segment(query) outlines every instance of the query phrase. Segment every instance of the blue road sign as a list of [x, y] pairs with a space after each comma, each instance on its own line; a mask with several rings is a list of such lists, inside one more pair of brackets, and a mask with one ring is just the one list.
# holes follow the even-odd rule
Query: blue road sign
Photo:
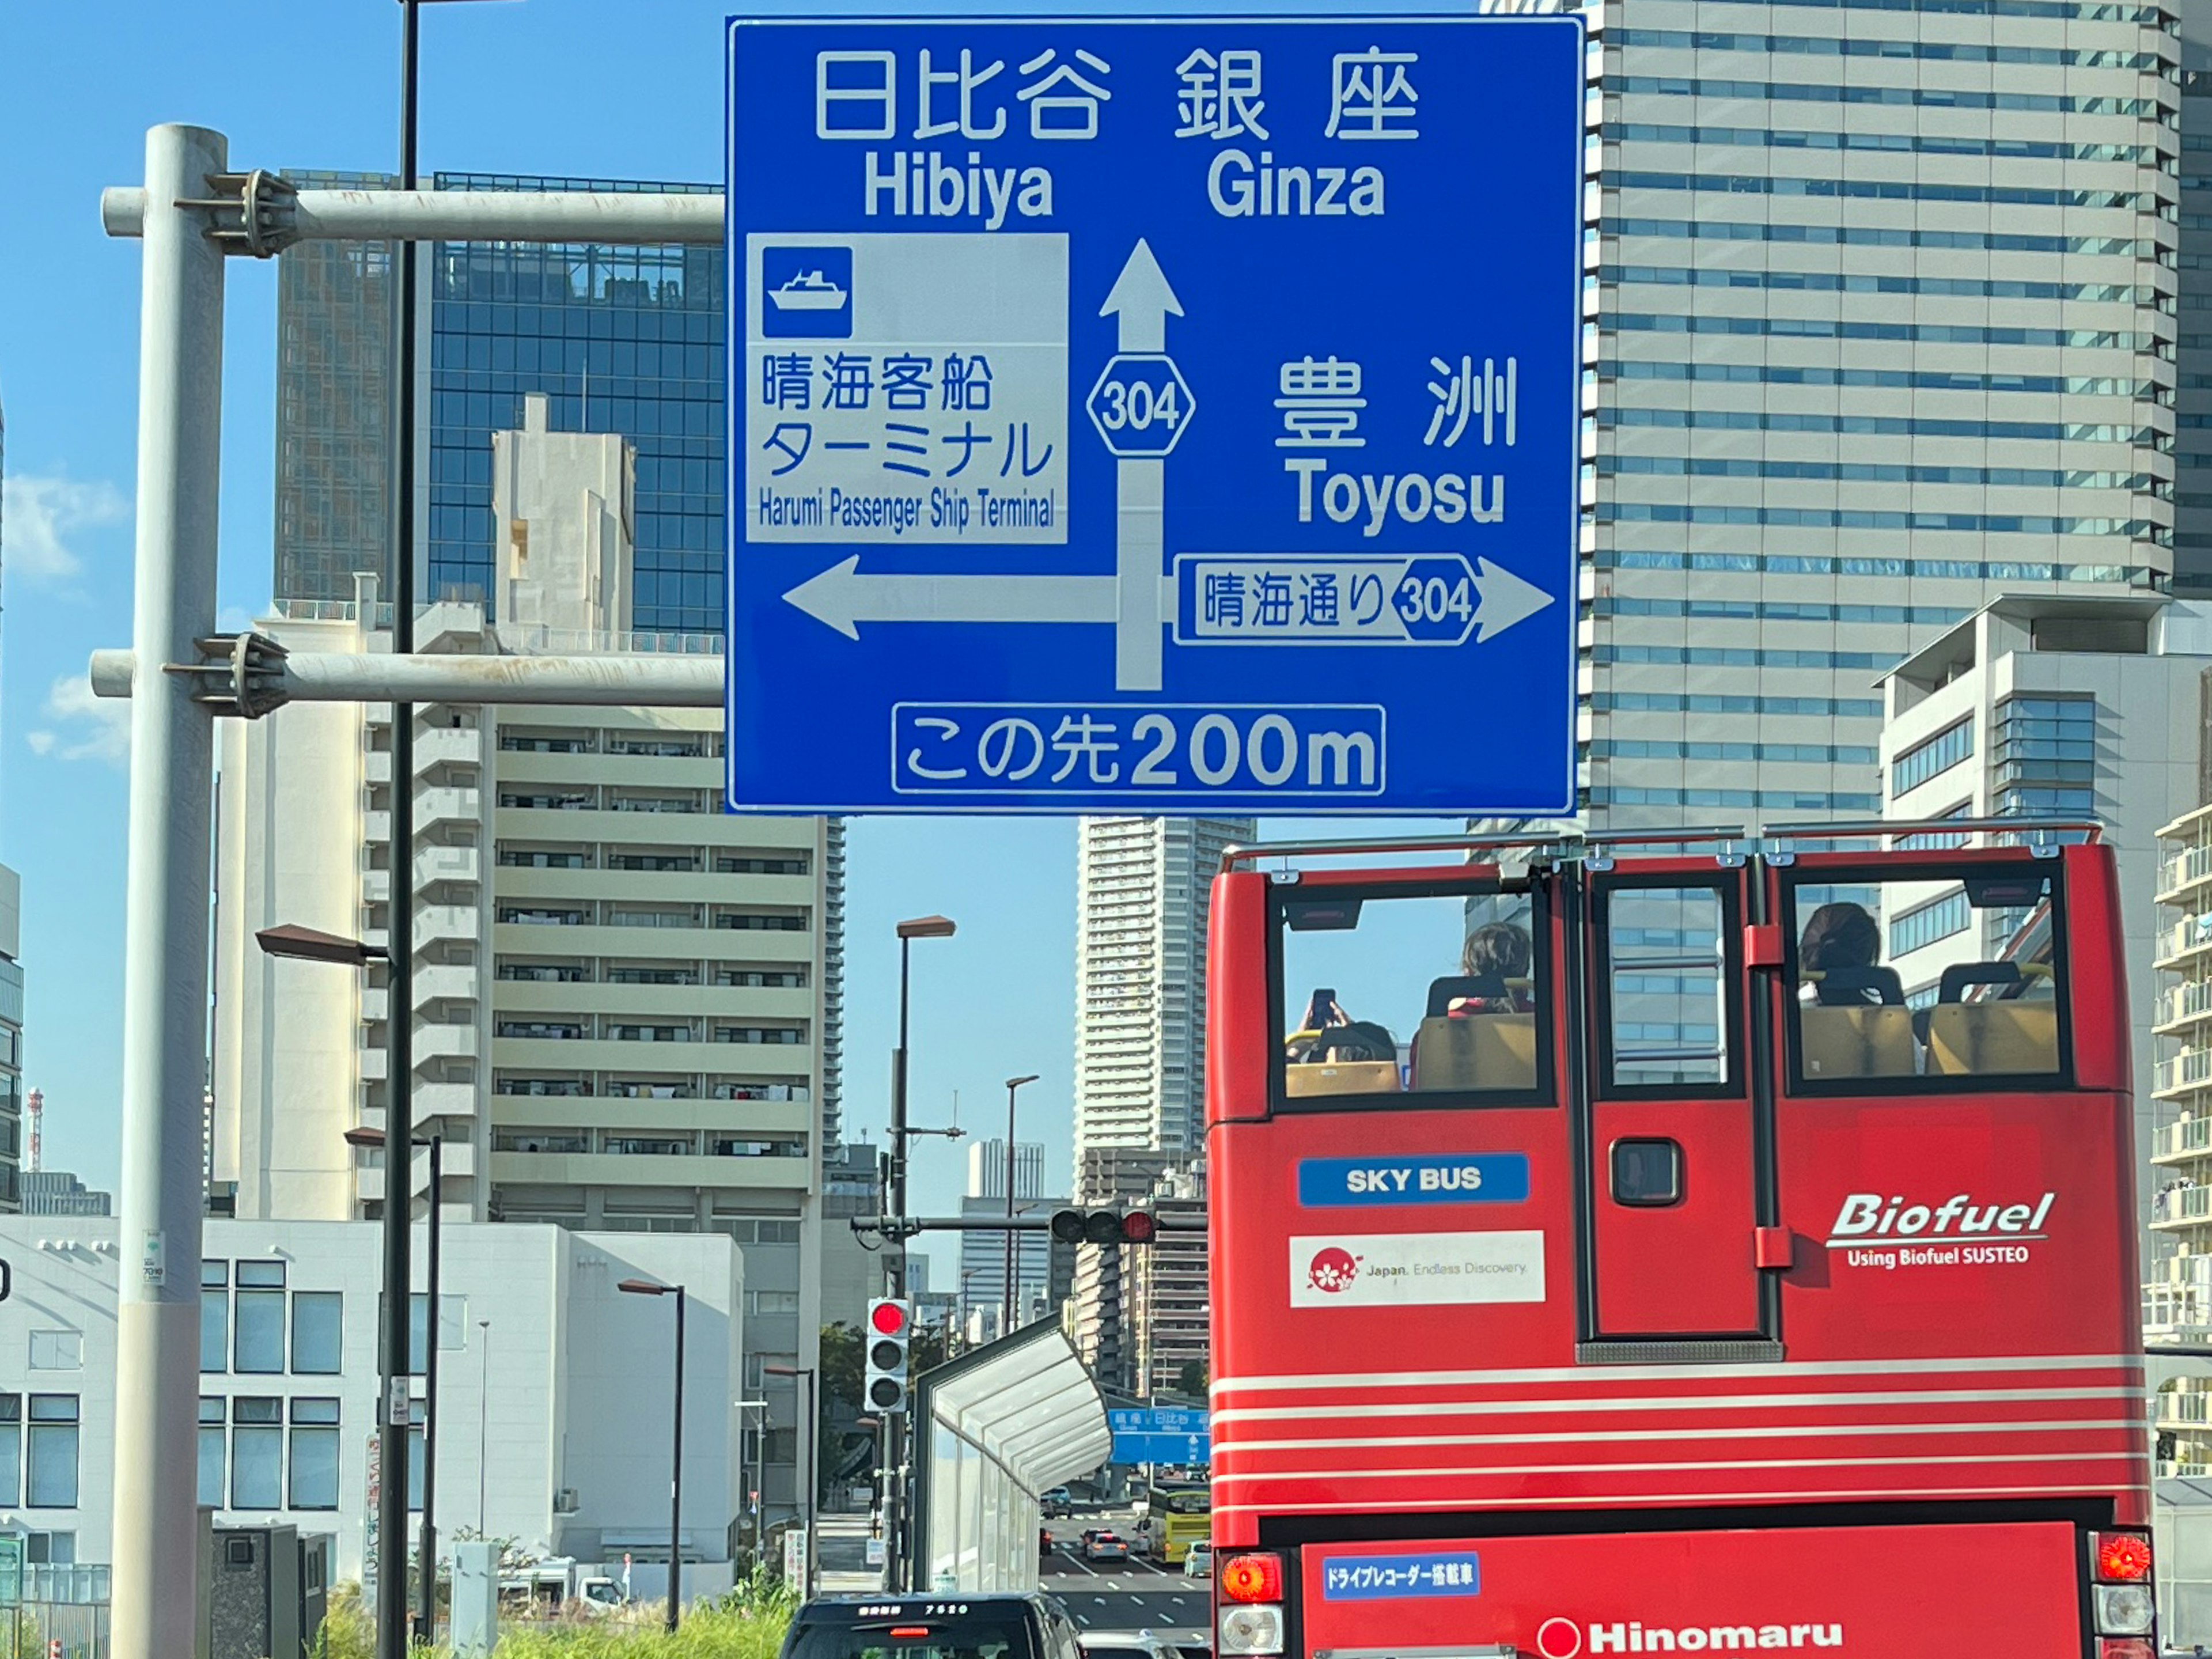
[[1206, 1464], [1210, 1458], [1210, 1414], [1202, 1408], [1145, 1407], [1141, 1408], [1109, 1408], [1108, 1415], [1112, 1440], [1111, 1462], [1119, 1464], [1162, 1463], [1178, 1465]]
[[748, 811], [1546, 814], [1572, 806], [1585, 40], [1574, 18], [738, 20], [729, 30], [730, 803]]

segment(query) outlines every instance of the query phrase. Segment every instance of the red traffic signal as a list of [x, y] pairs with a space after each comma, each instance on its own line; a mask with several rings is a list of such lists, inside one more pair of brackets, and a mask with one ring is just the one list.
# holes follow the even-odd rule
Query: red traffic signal
[[908, 1323], [908, 1311], [902, 1303], [893, 1300], [880, 1300], [872, 1304], [869, 1313], [870, 1324], [874, 1333], [884, 1336], [897, 1336], [905, 1332]]
[[1055, 1211], [1049, 1222], [1052, 1237], [1063, 1243], [1119, 1244], [1152, 1244], [1158, 1235], [1157, 1219], [1146, 1211], [1084, 1210]]

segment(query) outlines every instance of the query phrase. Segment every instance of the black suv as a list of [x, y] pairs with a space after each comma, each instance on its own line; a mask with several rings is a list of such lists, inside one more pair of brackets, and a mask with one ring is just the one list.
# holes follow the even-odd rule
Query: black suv
[[848, 1594], [818, 1597], [806, 1603], [796, 1615], [781, 1650], [782, 1659], [1079, 1659], [1076, 1628], [1057, 1598], [1033, 1592], [1025, 1594], [922, 1595]]

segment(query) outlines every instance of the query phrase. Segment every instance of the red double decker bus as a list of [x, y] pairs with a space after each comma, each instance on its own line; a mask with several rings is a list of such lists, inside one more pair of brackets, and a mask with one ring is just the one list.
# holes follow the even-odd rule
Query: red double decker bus
[[2150, 1659], [2155, 1654], [2121, 915], [2109, 851], [2011, 820], [1999, 845], [1966, 846], [1986, 824], [1802, 828], [1794, 856], [1785, 833], [1670, 832], [1669, 841], [1280, 845], [1232, 852], [1212, 890], [1207, 1060], [1213, 1313], [1212, 1475], [1218, 1652], [1348, 1659], [1827, 1650], [1866, 1659]]

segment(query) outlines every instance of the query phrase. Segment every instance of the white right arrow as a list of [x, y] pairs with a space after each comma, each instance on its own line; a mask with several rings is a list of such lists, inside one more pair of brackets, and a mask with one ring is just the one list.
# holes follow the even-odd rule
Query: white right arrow
[[1553, 604], [1555, 598], [1485, 558], [1478, 557], [1478, 573], [1474, 579], [1479, 601], [1475, 619], [1478, 629], [1475, 641], [1480, 644]]

